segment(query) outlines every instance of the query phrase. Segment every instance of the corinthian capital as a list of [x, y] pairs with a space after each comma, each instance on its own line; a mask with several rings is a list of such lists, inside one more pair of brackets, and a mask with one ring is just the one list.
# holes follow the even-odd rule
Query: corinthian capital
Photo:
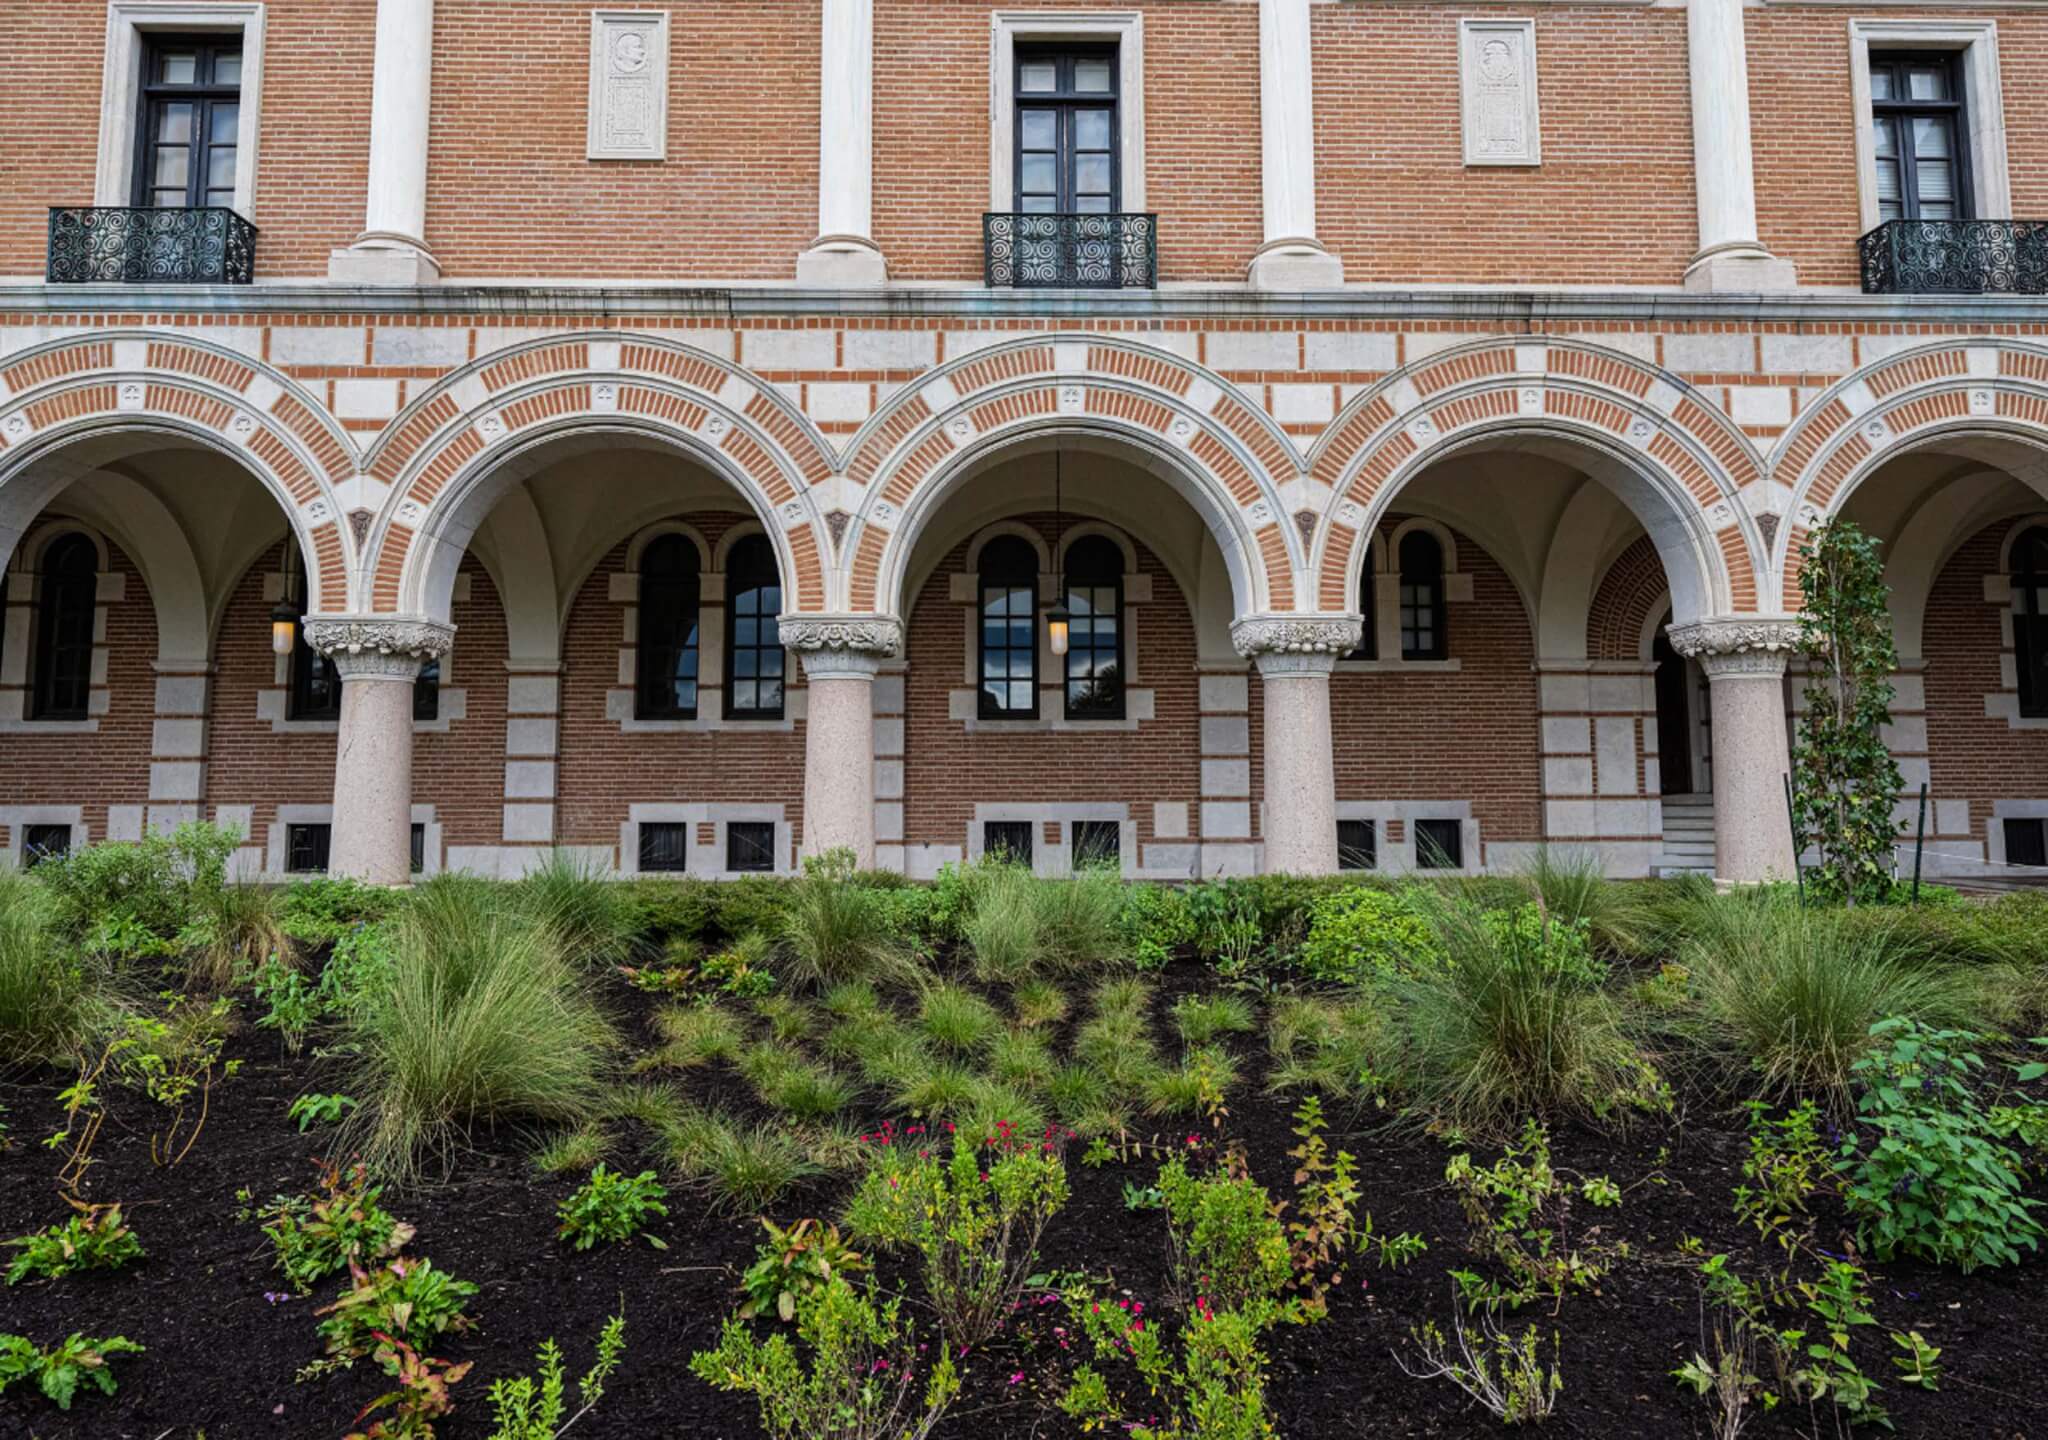
[[327, 616], [307, 618], [302, 629], [307, 645], [331, 659], [342, 678], [412, 678], [424, 664], [445, 655], [452, 643], [454, 626], [417, 617]]
[[838, 615], [784, 614], [778, 620], [781, 644], [807, 656], [831, 652], [845, 652], [891, 658], [901, 653], [902, 623], [893, 617], [874, 615]]
[[1357, 650], [1362, 632], [1362, 621], [1358, 616], [1337, 614], [1309, 615], [1254, 615], [1237, 620], [1230, 629], [1235, 651], [1246, 658], [1272, 654], [1325, 655], [1337, 658]]
[[1669, 628], [1668, 633], [1673, 649], [1681, 655], [1693, 658], [1776, 652], [1781, 659], [1800, 648], [1802, 628], [1798, 619], [1742, 617], [1706, 620]]

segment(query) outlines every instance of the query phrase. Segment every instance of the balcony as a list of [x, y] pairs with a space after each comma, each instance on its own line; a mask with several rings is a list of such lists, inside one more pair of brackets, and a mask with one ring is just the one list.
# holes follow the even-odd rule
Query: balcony
[[2036, 295], [2048, 293], [2048, 222], [2009, 220], [1944, 221], [1940, 220], [1894, 220], [1883, 223], [1860, 239], [1862, 290], [1870, 294], [1962, 294], [2007, 293]]
[[989, 288], [1155, 288], [1157, 284], [1156, 215], [1149, 213], [1095, 214], [991, 213], [984, 215], [985, 283]]
[[106, 283], [125, 284], [179, 283], [247, 285], [253, 278], [256, 227], [230, 208], [221, 207], [54, 207], [50, 208], [46, 278], [52, 284]]

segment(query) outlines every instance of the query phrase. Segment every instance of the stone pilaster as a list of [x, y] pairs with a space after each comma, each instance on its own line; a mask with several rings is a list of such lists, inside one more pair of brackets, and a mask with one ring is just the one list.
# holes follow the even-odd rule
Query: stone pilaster
[[1790, 879], [1796, 870], [1785, 784], [1790, 768], [1785, 679], [1788, 661], [1799, 645], [1800, 625], [1793, 619], [1713, 619], [1671, 628], [1669, 635], [1676, 652], [1698, 660], [1709, 681], [1712, 722], [1712, 763], [1717, 881], [1738, 884]]
[[879, 285], [887, 281], [887, 264], [872, 237], [873, 0], [823, 0], [820, 93], [819, 237], [796, 261], [799, 284], [841, 288]]
[[336, 756], [329, 873], [396, 887], [410, 883], [410, 857], [413, 685], [424, 663], [446, 654], [454, 634], [452, 626], [423, 619], [330, 616], [308, 618], [303, 629], [306, 642], [329, 658], [344, 683]]
[[1693, 122], [1699, 249], [1685, 277], [1686, 288], [1714, 291], [1757, 291], [1790, 289], [1797, 283], [1793, 264], [1773, 256], [1760, 242], [1757, 222], [1748, 77], [1743, 14], [1745, 0], [1688, 0], [1689, 73]]
[[1256, 290], [1297, 291], [1333, 288], [1343, 283], [1343, 263], [1316, 238], [1315, 141], [1312, 105], [1313, 85], [1309, 0], [1260, 0], [1260, 41], [1263, 243], [1248, 267], [1248, 278]]
[[860, 868], [872, 868], [876, 859], [876, 792], [874, 683], [882, 663], [901, 652], [901, 623], [884, 616], [780, 616], [780, 637], [785, 647], [797, 652], [804, 666], [808, 690], [805, 780], [801, 854], [810, 856], [841, 848], [853, 851]]
[[1337, 871], [1336, 809], [1329, 684], [1337, 659], [1357, 649], [1362, 627], [1357, 616], [1252, 616], [1232, 626], [1233, 646], [1258, 667], [1263, 700], [1263, 804], [1264, 870], [1275, 873], [1326, 874]]
[[368, 187], [364, 230], [350, 246], [331, 253], [330, 279], [365, 285], [416, 285], [438, 281], [440, 270], [424, 239], [433, 45], [433, 0], [377, 0]]

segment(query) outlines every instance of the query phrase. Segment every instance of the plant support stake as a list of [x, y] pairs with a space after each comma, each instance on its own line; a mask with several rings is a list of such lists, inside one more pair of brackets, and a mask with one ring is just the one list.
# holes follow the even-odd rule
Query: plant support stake
[[1787, 817], [1791, 836], [1794, 867], [1800, 903], [1804, 905], [1806, 899], [1801, 858], [1801, 839], [1797, 824], [1792, 779], [1789, 772], [1785, 772], [1782, 777], [1788, 806]]
[[1929, 787], [1924, 780], [1919, 791], [1918, 816], [1916, 827], [1915, 853], [1911, 897], [1912, 903], [1917, 905], [1919, 899]]

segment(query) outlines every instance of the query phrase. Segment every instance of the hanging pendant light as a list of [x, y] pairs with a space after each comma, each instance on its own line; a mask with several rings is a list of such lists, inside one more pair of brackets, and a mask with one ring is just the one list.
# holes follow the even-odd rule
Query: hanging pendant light
[[293, 652], [300, 613], [293, 600], [292, 587], [292, 558], [295, 547], [293, 539], [288, 530], [284, 551], [284, 572], [282, 578], [282, 593], [271, 614], [273, 653], [279, 656], [287, 656]]
[[1065, 604], [1063, 535], [1064, 527], [1062, 484], [1062, 453], [1056, 442], [1055, 461], [1055, 480], [1056, 502], [1055, 597], [1047, 616], [1050, 647], [1054, 657], [1065, 657], [1069, 651], [1071, 616]]

